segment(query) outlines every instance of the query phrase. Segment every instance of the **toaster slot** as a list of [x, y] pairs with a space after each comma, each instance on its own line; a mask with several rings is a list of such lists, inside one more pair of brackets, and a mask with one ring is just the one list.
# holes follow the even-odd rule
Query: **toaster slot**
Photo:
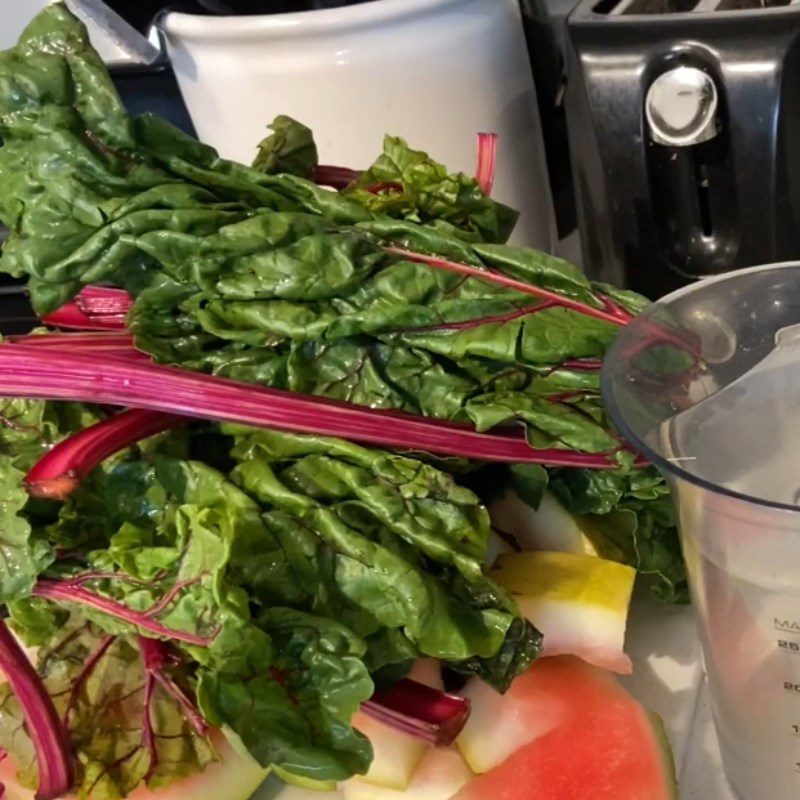
[[666, 263], [684, 277], [694, 278], [726, 271], [734, 266], [739, 247], [739, 235], [736, 220], [736, 187], [724, 137], [718, 136], [711, 141], [689, 147], [670, 147], [652, 143], [648, 149], [648, 167], [654, 218], [659, 248]]

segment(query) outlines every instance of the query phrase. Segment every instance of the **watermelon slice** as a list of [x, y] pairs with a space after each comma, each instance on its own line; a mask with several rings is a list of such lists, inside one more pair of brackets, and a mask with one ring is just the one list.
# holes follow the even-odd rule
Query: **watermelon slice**
[[[453, 800], [629, 800], [677, 800], [673, 763], [659, 723], [606, 672], [569, 655], [538, 660], [529, 672], [518, 678], [504, 697], [495, 693], [473, 696], [473, 716], [490, 724], [464, 731], [458, 745], [474, 770], [476, 756], [482, 753], [480, 742], [486, 746], [505, 737], [505, 758], [497, 747], [493, 748], [496, 765], [454, 795]], [[531, 720], [531, 731], [526, 731], [520, 721]], [[510, 719], [518, 723], [507, 728], [504, 722]]]

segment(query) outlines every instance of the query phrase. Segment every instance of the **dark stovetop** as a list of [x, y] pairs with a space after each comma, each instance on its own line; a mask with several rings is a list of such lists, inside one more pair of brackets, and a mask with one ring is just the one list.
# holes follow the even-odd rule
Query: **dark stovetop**
[[33, 312], [23, 287], [5, 275], [0, 275], [0, 335], [23, 334], [28, 332], [36, 325], [36, 317]]

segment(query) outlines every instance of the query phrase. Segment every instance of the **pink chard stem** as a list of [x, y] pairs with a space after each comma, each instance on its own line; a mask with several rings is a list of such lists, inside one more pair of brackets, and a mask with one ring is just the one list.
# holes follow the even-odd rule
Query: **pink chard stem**
[[128, 293], [120, 289], [97, 286], [86, 286], [75, 298], [48, 315], [42, 317], [42, 322], [48, 326], [66, 329], [97, 330], [124, 330], [126, 316], [132, 305], [132, 299]]
[[5, 338], [5, 342], [43, 349], [53, 353], [65, 352], [90, 354], [95, 357], [107, 357], [130, 362], [151, 363], [153, 358], [148, 354], [135, 348], [132, 335], [123, 330], [103, 332], [83, 332], [13, 335]]
[[443, 323], [417, 328], [407, 328], [403, 331], [408, 334], [453, 330], [467, 330], [489, 324], [502, 324], [524, 316], [529, 316], [556, 305], [548, 300], [538, 304], [500, 314], [458, 322]]
[[562, 296], [557, 293], [501, 274], [476, 267], [392, 246], [385, 246], [384, 251], [410, 261], [425, 264], [432, 267], [458, 273], [474, 279], [492, 283], [549, 301], [554, 305], [619, 326], [627, 325], [633, 317], [612, 300], [603, 296], [598, 298], [604, 308], [596, 308], [576, 300]]
[[84, 287], [76, 297], [75, 302], [78, 308], [85, 314], [89, 316], [113, 316], [126, 315], [132, 306], [132, 298], [125, 290], [117, 288], [89, 285]]
[[130, 361], [151, 362], [151, 355], [135, 349], [133, 336], [125, 331], [109, 331], [107, 332], [84, 332], [14, 335], [7, 337], [4, 341], [34, 347], [44, 348], [54, 351], [81, 352], [98, 356], [102, 355]]
[[50, 314], [44, 316], [41, 320], [43, 324], [52, 327], [64, 329], [95, 330], [123, 330], [125, 326], [125, 317], [121, 315], [111, 315], [92, 317], [81, 311], [73, 301], [71, 301]]
[[32, 740], [35, 752], [39, 778], [39, 783], [36, 800], [52, 800], [66, 795], [74, 782], [74, 769], [67, 732], [41, 679], [4, 621], [0, 620], [0, 668], [7, 678], [10, 687], [22, 709], [27, 731]]
[[330, 187], [338, 190], [346, 187], [358, 179], [360, 172], [346, 168], [327, 165], [319, 165], [314, 168], [314, 182], [320, 185]]
[[108, 635], [102, 639], [99, 645], [86, 661], [76, 679], [73, 683], [67, 707], [64, 713], [63, 720], [65, 726], [68, 726], [70, 715], [77, 701], [78, 694], [81, 688], [92, 674], [99, 663], [113, 643], [115, 642], [117, 637], [113, 635]]
[[298, 433], [314, 433], [345, 438], [376, 445], [424, 451], [488, 461], [540, 463], [555, 466], [576, 466], [590, 468], [614, 468], [616, 464], [608, 454], [589, 454], [558, 449], [536, 449], [529, 447], [519, 427], [503, 432], [479, 433], [470, 426], [432, 420], [400, 412], [365, 408], [338, 401], [295, 394], [289, 391], [266, 388], [164, 366], [125, 362], [69, 353], [60, 354], [56, 361], [44, 349], [15, 344], [2, 344], [0, 348], [0, 396], [60, 400], [77, 400], [101, 404], [122, 405], [217, 421], [228, 421]]
[[74, 491], [85, 476], [106, 459], [140, 441], [171, 429], [183, 426], [187, 421], [186, 417], [173, 414], [165, 414], [139, 409], [132, 409], [118, 414], [93, 425], [63, 440], [45, 453], [29, 472], [24, 481], [29, 494], [37, 497], [62, 500]]
[[495, 174], [498, 137], [497, 133], [479, 133], [477, 138], [478, 142], [478, 149], [476, 175], [476, 180], [482, 190], [488, 197], [491, 193], [493, 186]]
[[470, 713], [470, 703], [468, 699], [442, 692], [409, 679], [403, 679], [390, 688], [377, 690], [370, 699], [361, 704], [361, 710], [369, 716], [395, 729], [439, 747], [447, 746], [453, 743], [465, 725]]
[[[198, 735], [203, 736], [207, 735], [209, 730], [208, 724], [195, 705], [193, 701], [167, 673], [165, 668], [172, 660], [169, 645], [162, 641], [140, 636], [138, 640], [143, 665], [146, 671], [148, 679], [146, 690], [150, 687], [150, 701], [156, 684], [160, 686], [179, 706], [186, 719], [192, 726]], [[148, 724], [152, 735], [152, 723]]]
[[170, 628], [152, 618], [149, 611], [137, 611], [121, 603], [65, 581], [39, 579], [33, 590], [33, 596], [59, 602], [77, 603], [105, 613], [110, 616], [133, 625], [142, 630], [167, 638], [206, 648], [213, 642], [214, 636], [201, 636], [188, 632]]
[[568, 359], [555, 367], [555, 370], [564, 369], [564, 370], [585, 371], [599, 371], [602, 369], [603, 363], [601, 359]]

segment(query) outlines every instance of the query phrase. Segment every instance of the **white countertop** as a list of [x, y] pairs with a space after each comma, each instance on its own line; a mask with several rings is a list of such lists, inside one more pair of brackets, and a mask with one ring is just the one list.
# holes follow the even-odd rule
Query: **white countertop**
[[680, 776], [680, 800], [737, 800], [725, 778], [721, 766], [719, 749], [713, 725], [706, 687], [704, 683], [701, 688], [687, 753]]

